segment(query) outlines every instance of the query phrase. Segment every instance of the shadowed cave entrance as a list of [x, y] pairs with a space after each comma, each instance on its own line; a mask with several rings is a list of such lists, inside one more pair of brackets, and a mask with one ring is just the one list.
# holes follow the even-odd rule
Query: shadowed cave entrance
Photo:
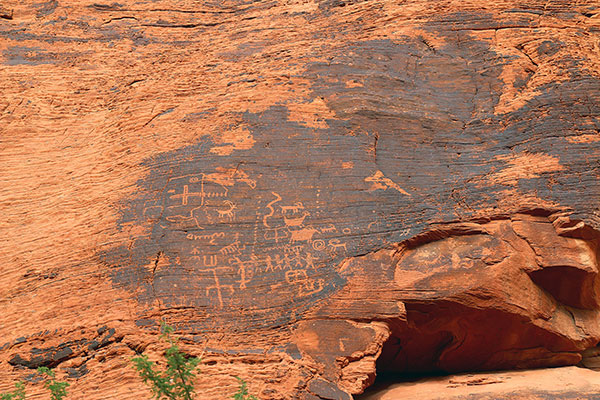
[[463, 372], [526, 369], [575, 365], [581, 360], [582, 344], [577, 345], [563, 336], [537, 326], [525, 317], [497, 309], [485, 309], [470, 307], [450, 301], [411, 302], [406, 304], [407, 321], [387, 321], [392, 333], [384, 345], [376, 365], [377, 376], [374, 383], [361, 395], [355, 396], [356, 399], [365, 398], [396, 383], [415, 381], [423, 378], [441, 376]]
[[[599, 244], [597, 231], [570, 228], [575, 222], [556, 220], [554, 224], [546, 217], [534, 215], [519, 215], [510, 220], [494, 221], [477, 227], [473, 234], [444, 238], [410, 247], [396, 265], [395, 278], [407, 297], [402, 299], [407, 315], [401, 319], [386, 320], [391, 332], [377, 360], [375, 382], [359, 400], [392, 384], [457, 373], [529, 369], [578, 365], [586, 365], [588, 355], [600, 366], [598, 311], [600, 280], [598, 272]], [[410, 276], [424, 264], [436, 275], [434, 280], [421, 278], [416, 285]]]

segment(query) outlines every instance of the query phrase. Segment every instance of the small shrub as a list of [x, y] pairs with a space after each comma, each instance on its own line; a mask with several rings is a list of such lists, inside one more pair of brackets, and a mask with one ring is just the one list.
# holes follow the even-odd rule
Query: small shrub
[[16, 383], [15, 384], [15, 389], [13, 392], [9, 393], [0, 394], [0, 400], [25, 400], [25, 388], [23, 383], [22, 382], [18, 382]]
[[194, 391], [193, 381], [195, 377], [194, 371], [200, 362], [200, 358], [194, 357], [187, 358], [185, 354], [181, 352], [177, 343], [177, 338], [171, 338], [173, 328], [162, 321], [161, 326], [162, 335], [161, 333], [160, 338], [168, 342], [170, 346], [166, 351], [166, 358], [167, 366], [166, 370], [162, 372], [158, 370], [156, 364], [148, 359], [147, 355], [142, 355], [132, 358], [135, 368], [145, 384], [149, 385], [156, 399], [161, 399], [165, 397], [169, 399], [175, 399], [192, 400], [195, 390]]
[[67, 394], [66, 388], [70, 385], [66, 382], [60, 382], [55, 379], [55, 373], [50, 369], [46, 367], [39, 367], [37, 370], [39, 374], [46, 375], [48, 378], [45, 383], [46, 388], [50, 390], [52, 400], [62, 400]]
[[259, 400], [257, 397], [248, 393], [247, 386], [246, 382], [242, 379], [236, 376], [235, 378], [237, 379], [239, 383], [239, 387], [238, 392], [237, 392], [231, 397], [235, 400]]

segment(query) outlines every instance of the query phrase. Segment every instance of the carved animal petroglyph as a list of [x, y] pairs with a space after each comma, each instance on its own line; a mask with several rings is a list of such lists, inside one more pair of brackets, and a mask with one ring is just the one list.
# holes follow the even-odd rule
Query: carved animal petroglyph
[[291, 237], [290, 239], [291, 243], [299, 242], [303, 242], [307, 241], [310, 242], [315, 234], [320, 232], [316, 229], [311, 227], [307, 228], [303, 228], [298, 230], [294, 230], [290, 231]]
[[229, 200], [225, 200], [224, 203], [227, 207], [225, 210], [217, 209], [217, 212], [220, 218], [224, 219], [226, 218], [231, 222], [233, 222], [235, 214], [234, 209], [237, 207], [234, 203]]
[[284, 220], [287, 227], [298, 227], [303, 225], [305, 218], [311, 214], [305, 210], [302, 214], [303, 215], [286, 217], [284, 213]]

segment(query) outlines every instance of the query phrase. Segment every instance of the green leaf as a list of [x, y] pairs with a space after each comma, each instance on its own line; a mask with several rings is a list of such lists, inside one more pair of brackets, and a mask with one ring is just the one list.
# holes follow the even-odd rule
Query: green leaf
[[14, 391], [15, 397], [15, 399], [20, 400], [25, 400], [25, 387], [23, 383], [24, 382], [18, 382], [16, 383], [15, 384], [16, 390]]
[[239, 382], [239, 386], [238, 391], [231, 397], [235, 400], [259, 400], [257, 397], [248, 393], [247, 384], [242, 378], [235, 376], [234, 376], [238, 381]]
[[135, 368], [145, 384], [149, 385], [156, 399], [161, 399], [164, 395], [168, 398], [173, 398], [173, 386], [167, 376], [163, 376], [160, 372], [155, 369], [155, 362], [149, 361], [146, 355], [142, 355], [132, 358]]
[[[54, 371], [47, 367], [38, 367], [37, 372], [42, 375], [46, 375], [50, 379], [45, 382], [45, 387], [51, 391], [51, 400], [62, 400], [67, 394], [66, 388], [71, 385], [66, 382], [60, 382], [55, 380], [55, 375]], [[24, 393], [23, 395], [23, 400], [24, 400]]]
[[0, 400], [25, 400], [25, 387], [23, 383], [22, 382], [18, 382], [14, 384], [16, 388], [13, 392], [9, 393], [0, 394]]
[[161, 321], [161, 325], [160, 329], [161, 333], [160, 338], [167, 340], [168, 342], [172, 342], [172, 340], [170, 336], [174, 331], [174, 329], [163, 321]]
[[71, 385], [69, 383], [65, 382], [52, 381], [52, 383], [48, 384], [47, 387], [51, 392], [51, 399], [54, 400], [62, 400], [67, 394], [66, 388]]
[[38, 373], [44, 375], [46, 375], [52, 378], [55, 376], [54, 371], [47, 367], [38, 367], [37, 370]]
[[193, 383], [195, 376], [194, 371], [200, 362], [199, 358], [188, 356], [182, 352], [177, 344], [178, 338], [172, 338], [173, 329], [162, 320], [160, 331], [161, 331], [160, 338], [167, 341], [170, 345], [165, 351], [166, 364], [166, 368], [162, 373], [153, 362], [149, 361], [146, 355], [142, 355], [131, 359], [136, 370], [144, 383], [150, 387], [156, 399], [162, 398], [192, 400], [195, 393], [195, 389]]

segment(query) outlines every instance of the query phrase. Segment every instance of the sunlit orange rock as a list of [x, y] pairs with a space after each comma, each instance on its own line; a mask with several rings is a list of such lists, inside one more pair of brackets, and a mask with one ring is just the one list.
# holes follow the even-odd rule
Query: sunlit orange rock
[[157, 338], [161, 320], [174, 327], [184, 352], [203, 359], [196, 385], [199, 399], [224, 399], [236, 392], [238, 375], [260, 399], [351, 399], [382, 378], [401, 380], [414, 375], [581, 365], [596, 369], [600, 338], [598, 265], [600, 242], [600, 85], [598, 52], [599, 10], [595, 2], [482, 2], [319, 0], [257, 2], [240, 0], [83, 2], [75, 0], [37, 2], [9, 0], [0, 4], [0, 211], [0, 394], [22, 379], [32, 399], [45, 391], [33, 372], [38, 366], [54, 367], [74, 399], [138, 399], [152, 396], [131, 367], [130, 358], [141, 352], [159, 361], [165, 346]]
[[559, 368], [522, 371], [508, 371], [462, 374], [445, 377], [437, 377], [410, 382], [390, 384], [369, 391], [360, 399], [367, 400], [394, 400], [398, 399], [415, 400], [443, 399], [456, 400], [473, 399], [477, 400], [509, 398], [519, 400], [539, 400], [552, 399], [563, 400], [596, 399], [600, 389], [598, 372], [587, 369], [574, 367]]

